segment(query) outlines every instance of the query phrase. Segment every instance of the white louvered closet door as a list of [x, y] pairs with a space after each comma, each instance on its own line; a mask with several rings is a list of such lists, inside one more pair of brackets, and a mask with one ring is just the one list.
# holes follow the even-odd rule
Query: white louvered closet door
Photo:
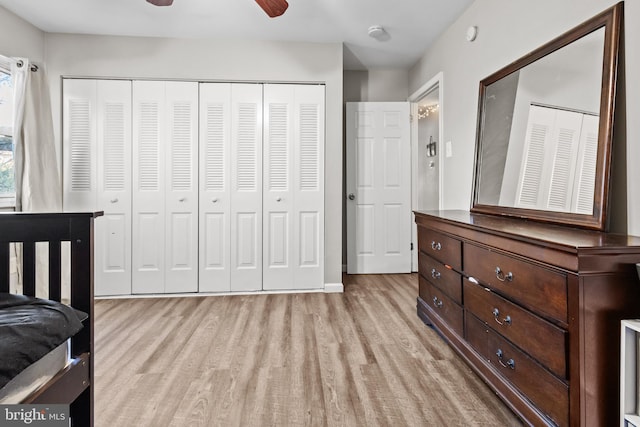
[[200, 231], [199, 252], [199, 292], [231, 292], [230, 256], [230, 247], [231, 236], [230, 219], [231, 210], [230, 195], [231, 135], [231, 83], [201, 83], [200, 88], [200, 178], [199, 216]]
[[131, 81], [75, 79], [64, 79], [63, 84], [63, 153], [64, 209], [68, 211], [75, 210], [103, 210], [105, 215], [95, 223], [96, 244], [95, 249], [95, 294], [99, 296], [129, 294], [131, 290], [131, 174]]
[[104, 217], [96, 221], [95, 270], [95, 295], [123, 295], [131, 293], [131, 124], [131, 81], [105, 80], [96, 80], [97, 92], [97, 209], [104, 211]]
[[253, 291], [262, 290], [262, 84], [232, 84], [231, 89], [231, 201], [230, 282], [232, 291]]
[[132, 260], [132, 290], [133, 294], [156, 293], [164, 293], [165, 289], [165, 147], [166, 143], [165, 124], [166, 120], [165, 101], [165, 82], [157, 81], [133, 81], [133, 188], [132, 227], [133, 231]]
[[65, 211], [88, 210], [96, 209], [97, 140], [96, 135], [96, 107], [97, 101], [96, 84], [95, 80], [65, 79], [63, 83], [63, 202]]
[[166, 190], [165, 194], [166, 230], [166, 255], [165, 293], [197, 292], [198, 288], [198, 116], [198, 82], [165, 82], [165, 101], [166, 119], [164, 131], [166, 139]]
[[263, 289], [268, 290], [317, 289], [324, 287], [323, 275], [324, 197], [323, 185], [324, 181], [324, 86], [298, 85], [264, 85], [264, 159], [263, 212], [264, 225], [263, 264]]

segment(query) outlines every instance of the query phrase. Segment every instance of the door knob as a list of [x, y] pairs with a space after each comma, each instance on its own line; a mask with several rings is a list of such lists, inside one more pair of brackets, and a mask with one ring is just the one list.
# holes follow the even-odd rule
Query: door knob
[[354, 193], [350, 193], [348, 196], [349, 201], [350, 200], [354, 200], [355, 198], [355, 197]]

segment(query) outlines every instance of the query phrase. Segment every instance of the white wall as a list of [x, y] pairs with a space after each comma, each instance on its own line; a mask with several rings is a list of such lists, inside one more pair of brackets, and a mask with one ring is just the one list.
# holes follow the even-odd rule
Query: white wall
[[0, 54], [9, 57], [24, 57], [29, 58], [32, 62], [41, 63], [44, 57], [44, 33], [29, 23], [23, 20], [0, 6]]
[[344, 71], [344, 102], [382, 102], [405, 101], [409, 95], [408, 88], [408, 70], [404, 69], [377, 69], [379, 70], [357, 71]]
[[45, 38], [46, 61], [51, 87], [54, 122], [57, 146], [60, 153], [61, 97], [61, 77], [113, 77], [237, 81], [302, 82], [322, 82], [326, 84], [326, 118], [325, 231], [325, 283], [341, 283], [342, 223], [342, 130], [343, 92], [342, 47], [340, 43], [326, 44], [177, 39], [53, 34], [47, 34]]
[[[446, 209], [469, 209], [472, 184], [479, 81], [506, 65], [616, 3], [614, 0], [540, 0], [533, 2], [506, 0], [477, 0], [445, 32], [409, 72], [409, 88], [412, 93], [441, 70], [444, 74], [445, 87], [444, 140], [452, 142], [453, 156], [444, 160], [444, 181], [443, 202]], [[626, 210], [626, 214], [612, 212], [612, 229], [640, 236], [640, 192], [634, 189], [634, 183], [640, 182], [640, 168], [634, 165], [640, 161], [640, 122], [636, 120], [625, 121], [626, 117], [640, 117], [640, 96], [622, 96], [618, 99], [617, 126], [614, 144], [626, 144], [627, 164], [627, 207], [614, 187], [613, 206]], [[640, 40], [640, 1], [626, 1], [625, 6], [625, 37], [627, 41]], [[640, 51], [627, 42], [625, 76], [637, 76], [640, 72]], [[617, 87], [628, 94], [640, 94], [640, 79], [630, 78]], [[465, 41], [465, 30], [472, 25], [478, 26], [478, 38], [472, 43]], [[626, 128], [620, 129], [626, 123]]]

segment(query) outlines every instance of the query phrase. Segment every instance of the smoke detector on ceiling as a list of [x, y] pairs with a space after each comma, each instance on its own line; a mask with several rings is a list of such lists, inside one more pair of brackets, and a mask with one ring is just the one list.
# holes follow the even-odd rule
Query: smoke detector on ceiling
[[389, 36], [385, 29], [380, 25], [373, 25], [368, 28], [368, 35], [373, 38], [379, 41], [381, 41], [388, 40]]

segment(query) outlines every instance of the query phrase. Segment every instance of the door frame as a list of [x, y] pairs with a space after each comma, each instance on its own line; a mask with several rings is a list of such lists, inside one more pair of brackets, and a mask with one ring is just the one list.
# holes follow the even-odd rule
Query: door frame
[[[444, 145], [444, 81], [443, 72], [440, 71], [417, 90], [410, 95], [407, 99], [410, 104], [411, 117], [417, 119], [417, 102], [428, 93], [437, 87], [439, 91], [438, 96], [439, 114], [437, 150], [440, 154], [438, 157], [438, 209], [443, 210], [443, 199], [442, 195], [443, 187], [443, 177], [444, 153], [443, 149]], [[418, 204], [418, 150], [417, 120], [412, 122], [410, 128], [411, 150], [411, 204], [412, 210], [417, 210]], [[417, 227], [415, 223], [415, 218], [412, 211], [412, 242], [414, 249], [412, 253], [412, 272], [418, 272]]]

